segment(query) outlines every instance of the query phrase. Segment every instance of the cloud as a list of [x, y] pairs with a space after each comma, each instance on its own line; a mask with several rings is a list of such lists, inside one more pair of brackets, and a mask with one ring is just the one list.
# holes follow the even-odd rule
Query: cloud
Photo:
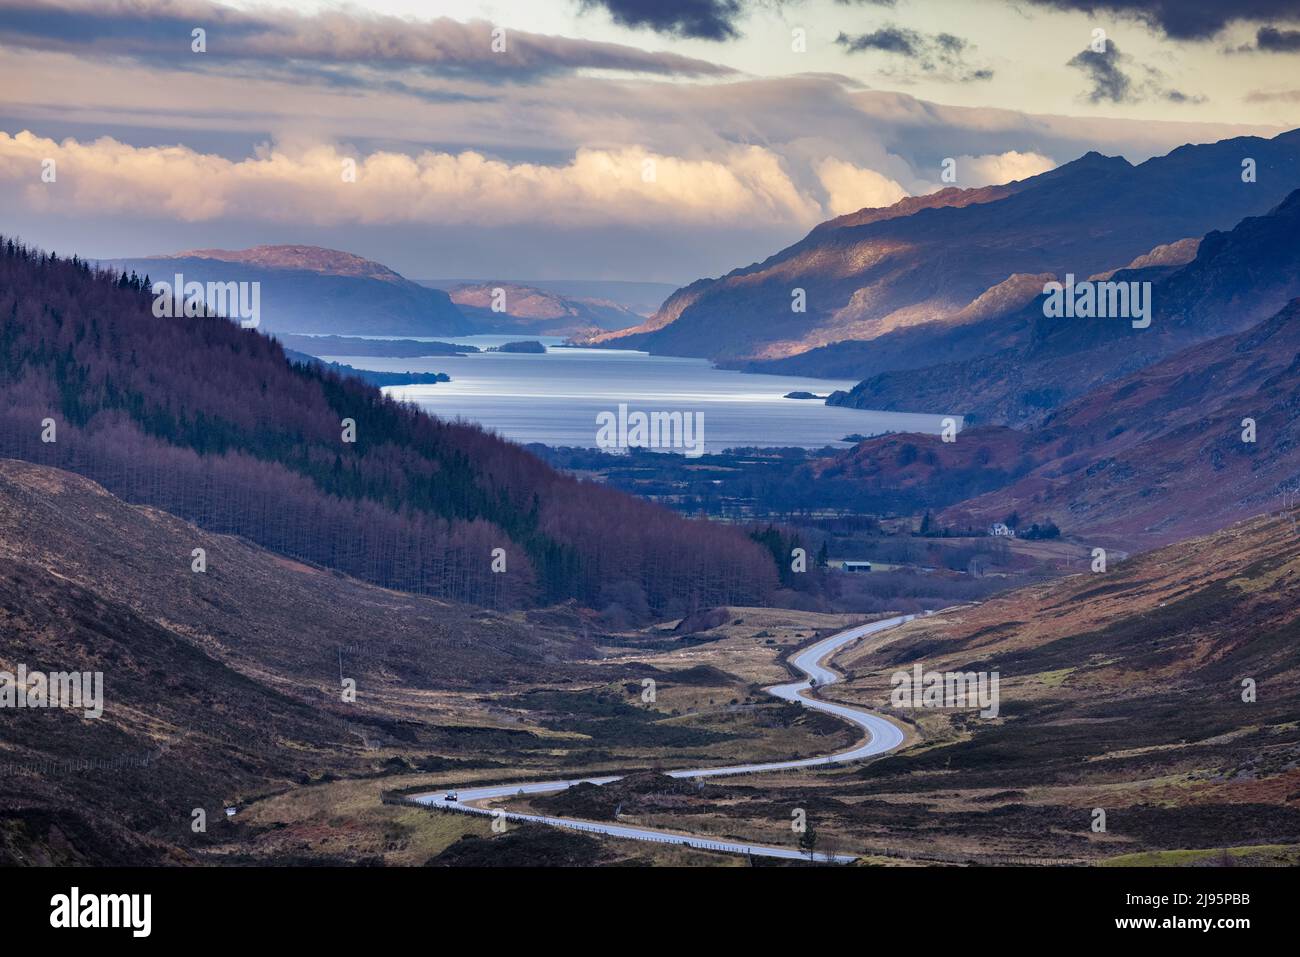
[[1120, 67], [1121, 55], [1114, 42], [1106, 44], [1103, 52], [1089, 48], [1074, 56], [1066, 65], [1082, 70], [1093, 86], [1085, 95], [1093, 103], [1105, 101], [1120, 103], [1128, 101], [1132, 98], [1132, 80]]
[[1165, 86], [1165, 74], [1150, 65], [1135, 65], [1145, 74], [1143, 79], [1137, 80], [1123, 68], [1134, 64], [1133, 59], [1121, 53], [1114, 41], [1106, 41], [1101, 52], [1090, 47], [1075, 55], [1066, 65], [1083, 71], [1092, 86], [1082, 96], [1093, 104], [1108, 102], [1117, 104], [1136, 103], [1154, 99], [1175, 103], [1198, 103], [1206, 101], [1204, 96], [1186, 94], [1179, 90]]
[[1283, 102], [1300, 103], [1300, 89], [1277, 91], [1252, 91], [1244, 98], [1249, 102], [1265, 103], [1274, 102]]
[[614, 21], [622, 26], [633, 28], [648, 28], [660, 33], [682, 37], [718, 41], [738, 38], [740, 34], [735, 24], [742, 14], [741, 0], [579, 0], [584, 11], [599, 7], [606, 10]]
[[[240, 10], [201, 0], [0, 0], [0, 43], [14, 47], [76, 52], [81, 55], [123, 57], [177, 68], [215, 71], [233, 60], [283, 64], [300, 62], [371, 69], [417, 69], [489, 80], [519, 78], [586, 68], [667, 75], [717, 76], [735, 73], [730, 68], [673, 53], [645, 51], [628, 45], [567, 38], [503, 28], [484, 20], [461, 22], [445, 17], [428, 21], [334, 10], [308, 15], [269, 8]], [[206, 53], [191, 50], [191, 31], [197, 27], [206, 30]]]
[[[598, 8], [605, 10], [616, 24], [631, 28], [648, 28], [658, 33], [677, 37], [718, 41], [739, 39], [742, 35], [737, 24], [747, 14], [747, 8], [776, 8], [801, 2], [801, 0], [577, 0], [583, 12]], [[871, 6], [893, 8], [898, 0], [834, 0], [840, 6]]]
[[[617, 149], [581, 149], [564, 165], [503, 162], [472, 151], [453, 153], [426, 151], [413, 156], [381, 150], [356, 158], [332, 145], [260, 148], [254, 155], [236, 161], [182, 147], [134, 147], [107, 137], [86, 143], [68, 139], [58, 143], [23, 131], [15, 136], [0, 133], [0, 183], [38, 212], [69, 215], [124, 214], [199, 222], [221, 219], [315, 225], [470, 224], [482, 227], [546, 221], [565, 228], [619, 223], [691, 225], [813, 224], [823, 215], [819, 203], [799, 192], [775, 154], [758, 146], [736, 147], [720, 158], [696, 159], [659, 155], [633, 145]], [[56, 160], [56, 182], [41, 182], [42, 161]], [[347, 160], [355, 162], [355, 182], [344, 178]]]
[[902, 56], [926, 74], [946, 74], [947, 78], [964, 81], [991, 79], [993, 71], [987, 68], [971, 69], [964, 61], [964, 55], [971, 47], [968, 41], [949, 33], [926, 34], [913, 29], [889, 25], [868, 33], [852, 35], [841, 32], [834, 41], [848, 53], [878, 52]]
[[828, 157], [814, 164], [816, 174], [828, 196], [827, 207], [832, 215], [838, 216], [865, 208], [887, 207], [910, 195], [899, 183], [869, 168], [863, 168], [836, 158]]
[[976, 187], [1002, 184], [1031, 177], [1053, 169], [1058, 164], [1050, 157], [1034, 152], [1023, 152], [1012, 150], [1001, 153], [976, 156], [964, 155], [955, 158], [960, 184], [964, 187]]
[[1256, 37], [1256, 51], [1271, 52], [1289, 53], [1300, 52], [1300, 30], [1284, 30], [1269, 26], [1259, 28]]
[[917, 56], [924, 41], [917, 31], [888, 26], [869, 34], [850, 36], [841, 32], [835, 41], [851, 53], [873, 50], [902, 54], [908, 56]]
[[1177, 40], [1208, 40], [1230, 24], [1237, 22], [1294, 21], [1300, 17], [1295, 0], [1155, 0], [1028, 0], [1036, 5], [1050, 7], [1060, 10], [1082, 12], [1090, 15], [1111, 14], [1137, 19]]

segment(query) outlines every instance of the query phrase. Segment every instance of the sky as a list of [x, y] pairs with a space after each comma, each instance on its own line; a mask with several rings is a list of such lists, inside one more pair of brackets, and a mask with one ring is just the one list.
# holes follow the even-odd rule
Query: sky
[[[833, 216], [954, 185], [971, 188], [1036, 175], [1093, 149], [1137, 163], [1186, 143], [1279, 132], [1300, 125], [1300, 0], [622, 0], [213, 2], [205, 0], [0, 0], [0, 231], [60, 252], [100, 259], [277, 242], [335, 247], [377, 260], [412, 278], [619, 279], [684, 283], [761, 260]], [[941, 179], [945, 159], [955, 161], [956, 183]]]

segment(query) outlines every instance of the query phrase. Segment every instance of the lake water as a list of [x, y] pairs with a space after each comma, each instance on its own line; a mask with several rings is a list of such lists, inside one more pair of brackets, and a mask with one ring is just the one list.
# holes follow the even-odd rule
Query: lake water
[[[389, 387], [383, 390], [396, 398], [414, 401], [433, 415], [476, 422], [515, 442], [597, 448], [597, 416], [626, 404], [629, 412], [688, 412], [700, 415], [706, 452], [741, 446], [796, 446], [801, 447], [846, 446], [842, 437], [854, 433], [870, 435], [888, 431], [939, 433], [943, 414], [894, 413], [827, 407], [822, 401], [786, 399], [785, 393], [803, 391], [824, 396], [835, 390], [852, 388], [854, 381], [750, 374], [714, 368], [707, 359], [654, 356], [636, 351], [561, 347], [561, 337], [533, 337], [547, 346], [546, 354], [483, 353], [452, 357], [404, 358], [332, 356], [322, 357], [364, 369], [387, 371], [447, 372], [454, 381], [438, 384]], [[517, 336], [466, 336], [453, 341], [485, 348], [521, 338]]]

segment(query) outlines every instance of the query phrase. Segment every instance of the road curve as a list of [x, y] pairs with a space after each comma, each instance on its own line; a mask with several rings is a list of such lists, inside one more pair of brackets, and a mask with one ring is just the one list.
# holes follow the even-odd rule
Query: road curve
[[[790, 659], [792, 665], [807, 676], [804, 680], [768, 687], [766, 692], [784, 700], [801, 702], [804, 707], [838, 716], [862, 729], [867, 734], [863, 741], [851, 749], [827, 755], [787, 761], [665, 772], [668, 776], [681, 779], [704, 778], [784, 770], [855, 761], [885, 753], [898, 747], [905, 738], [899, 727], [874, 713], [846, 705], [822, 700], [809, 695], [814, 678], [818, 687], [835, 683], [841, 675], [826, 666], [825, 660], [862, 637], [896, 627], [917, 617], [908, 614], [845, 630], [811, 645]], [[657, 829], [507, 811], [496, 811], [478, 806], [479, 802], [513, 795], [558, 792], [582, 783], [603, 785], [620, 779], [621, 775], [552, 781], [491, 785], [416, 795], [413, 799], [422, 805], [489, 816], [498, 814], [508, 820], [539, 823], [618, 837], [760, 856], [795, 859], [806, 856], [796, 849], [708, 838]], [[855, 860], [855, 855], [816, 854], [816, 860], [843, 862]]]

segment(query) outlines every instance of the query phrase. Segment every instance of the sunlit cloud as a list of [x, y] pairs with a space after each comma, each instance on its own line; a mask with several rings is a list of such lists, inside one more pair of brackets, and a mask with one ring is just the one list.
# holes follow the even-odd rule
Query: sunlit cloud
[[840, 215], [864, 208], [887, 207], [907, 196], [907, 191], [897, 182], [871, 169], [859, 167], [839, 159], [829, 157], [816, 164], [815, 169], [820, 180], [828, 195], [829, 211], [834, 215]]
[[[617, 149], [580, 149], [567, 164], [508, 163], [471, 151], [452, 153], [425, 151], [412, 155], [382, 150], [358, 156], [333, 145], [264, 146], [248, 158], [233, 160], [180, 146], [137, 148], [107, 137], [90, 142], [50, 140], [24, 131], [14, 136], [0, 133], [0, 179], [36, 211], [88, 214], [143, 214], [196, 222], [221, 218], [323, 225], [416, 223], [498, 225], [545, 221], [567, 226], [630, 222], [660, 224], [814, 223], [823, 211], [816, 200], [801, 194], [774, 153], [756, 146], [736, 147], [720, 158], [693, 159], [657, 154], [634, 145]], [[54, 183], [43, 182], [40, 173], [46, 160], [53, 160], [58, 175]]]

